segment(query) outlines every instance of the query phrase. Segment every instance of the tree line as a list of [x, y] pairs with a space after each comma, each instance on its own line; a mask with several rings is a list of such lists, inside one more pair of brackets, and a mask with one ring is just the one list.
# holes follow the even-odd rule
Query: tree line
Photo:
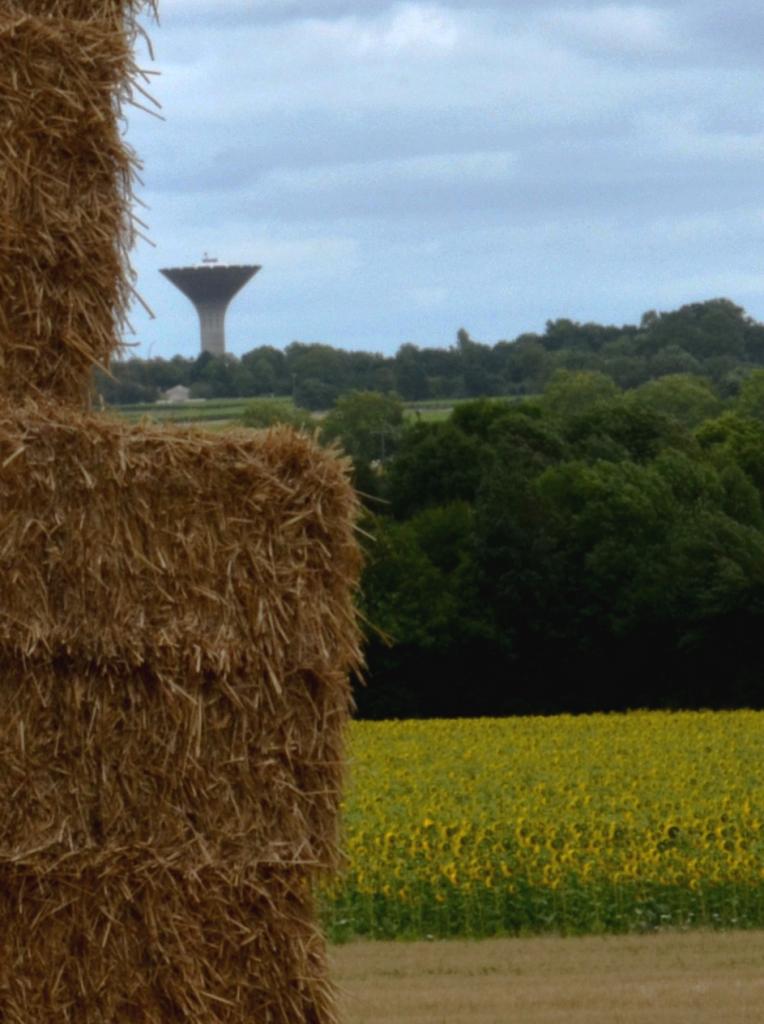
[[[359, 393], [343, 396], [323, 423], [325, 439], [339, 438], [349, 453], [368, 508], [365, 532], [366, 561], [361, 598], [366, 627], [367, 684], [355, 688], [360, 715], [369, 717], [458, 716], [577, 712], [645, 707], [764, 707], [760, 638], [764, 623], [764, 369], [751, 372], [731, 399], [707, 377], [673, 373], [625, 392], [600, 370], [557, 370], [540, 396], [513, 401], [486, 398], [458, 404], [445, 422], [405, 422], [401, 402], [389, 396]], [[380, 436], [384, 433], [387, 451], [381, 459]]]
[[711, 379], [721, 396], [734, 396], [752, 367], [764, 365], [764, 327], [728, 299], [715, 299], [663, 313], [646, 312], [638, 325], [610, 326], [559, 319], [547, 323], [544, 333], [524, 333], [514, 339], [488, 344], [473, 340], [465, 329], [459, 330], [455, 345], [443, 348], [403, 344], [393, 356], [367, 351], [350, 351], [318, 343], [293, 342], [283, 350], [264, 344], [238, 357], [231, 355], [216, 357], [204, 352], [197, 359], [130, 359], [112, 364], [110, 375], [98, 371], [95, 386], [105, 402], [112, 405], [156, 401], [162, 391], [179, 384], [188, 386], [194, 398], [291, 396], [299, 406], [312, 410], [329, 409], [339, 396], [355, 389], [397, 395], [407, 401], [529, 395], [541, 393], [558, 370], [601, 372], [622, 389], [633, 389], [652, 379], [678, 373], [698, 375]]

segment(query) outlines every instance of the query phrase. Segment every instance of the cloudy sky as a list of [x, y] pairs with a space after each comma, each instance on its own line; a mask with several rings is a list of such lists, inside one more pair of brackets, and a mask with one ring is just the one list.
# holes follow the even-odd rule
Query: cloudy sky
[[131, 110], [127, 137], [144, 161], [142, 198], [155, 249], [141, 242], [134, 255], [139, 291], [157, 315], [153, 322], [138, 306], [133, 312], [135, 355], [196, 355], [199, 328], [192, 305], [158, 274], [158, 267], [195, 264], [206, 251], [225, 262], [262, 263], [262, 273], [233, 301], [228, 320], [228, 349], [239, 354], [259, 344], [287, 345], [295, 339], [389, 352], [408, 340], [423, 346], [451, 344], [462, 325], [476, 338], [491, 342], [543, 327], [550, 317], [632, 324], [646, 311], [725, 295], [764, 320], [764, 11], [756, 0], [658, 0], [650, 4], [598, 3], [593, 0], [411, 0], [162, 0], [160, 25], [150, 28], [156, 59], [152, 90], [162, 106], [164, 123]]

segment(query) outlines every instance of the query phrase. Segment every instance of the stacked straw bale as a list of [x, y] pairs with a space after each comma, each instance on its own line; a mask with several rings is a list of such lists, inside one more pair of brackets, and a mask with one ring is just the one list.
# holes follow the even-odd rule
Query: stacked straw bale
[[334, 1020], [322, 939], [315, 926], [309, 883], [338, 864], [337, 819], [342, 777], [342, 739], [350, 702], [347, 673], [360, 659], [351, 597], [360, 565], [354, 534], [355, 498], [342, 462], [291, 430], [211, 436], [146, 426], [132, 429], [110, 420], [38, 403], [0, 406], [0, 1020], [25, 1022], [123, 1021], [324, 1022]]
[[211, 436], [192, 430], [134, 427], [88, 413], [84, 402], [92, 362], [106, 362], [117, 346], [115, 330], [128, 295], [126, 256], [131, 158], [118, 139], [119, 99], [129, 92], [137, 0], [0, 0], [0, 109], [11, 129], [0, 138], [0, 820], [0, 1023], [5, 1024], [168, 1024], [332, 1024], [335, 1005], [312, 897], [314, 881], [337, 866], [344, 727], [351, 707], [348, 674], [361, 663], [352, 597], [358, 580], [357, 503], [344, 462], [287, 429]]
[[143, 90], [132, 52], [137, 12], [148, 4], [135, 0], [0, 0], [0, 323], [0, 376], [4, 393], [19, 398], [33, 390], [77, 401], [86, 395], [91, 365], [108, 365], [133, 289], [127, 256], [136, 232], [130, 206], [131, 185], [137, 161], [121, 138], [117, 103]]

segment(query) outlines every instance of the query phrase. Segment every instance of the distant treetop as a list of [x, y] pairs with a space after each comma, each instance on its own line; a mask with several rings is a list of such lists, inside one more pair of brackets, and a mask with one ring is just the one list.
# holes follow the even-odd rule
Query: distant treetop
[[647, 311], [637, 325], [605, 325], [562, 319], [548, 321], [543, 334], [523, 333], [514, 339], [488, 344], [473, 339], [466, 328], [459, 328], [453, 345], [445, 347], [421, 347], [406, 341], [394, 355], [339, 348], [323, 343], [292, 342], [284, 350], [268, 345], [257, 346], [239, 358], [233, 356], [161, 359], [132, 359], [112, 364], [112, 377], [97, 372], [95, 386], [107, 405], [157, 400], [159, 392], [176, 385], [188, 385], [194, 398], [255, 397], [292, 397], [299, 406], [317, 411], [331, 408], [338, 397], [354, 390], [396, 394], [406, 401], [414, 401], [540, 394], [559, 371], [598, 375], [596, 379], [607, 378], [621, 389], [632, 390], [663, 377], [689, 374], [706, 378], [721, 398], [735, 397], [752, 371], [764, 368], [764, 327], [727, 298], [689, 304], [670, 312]]

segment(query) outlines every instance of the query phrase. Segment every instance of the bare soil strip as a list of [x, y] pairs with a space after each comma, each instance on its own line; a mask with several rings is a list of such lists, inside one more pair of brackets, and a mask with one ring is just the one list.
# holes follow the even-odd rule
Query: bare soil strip
[[334, 975], [342, 991], [342, 1024], [564, 1024], [761, 1024], [764, 1019], [764, 931], [750, 932], [701, 932], [574, 938], [546, 937], [514, 939], [404, 943], [360, 942], [332, 948]]

